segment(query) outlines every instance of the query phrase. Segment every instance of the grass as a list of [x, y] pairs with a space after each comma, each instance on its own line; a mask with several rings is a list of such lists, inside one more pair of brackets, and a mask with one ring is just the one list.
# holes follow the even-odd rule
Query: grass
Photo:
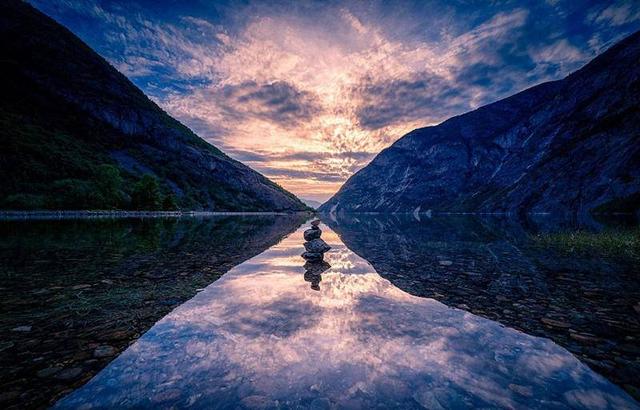
[[607, 229], [600, 232], [578, 231], [539, 234], [532, 237], [533, 241], [539, 246], [555, 248], [555, 249], [568, 252], [592, 252], [609, 256], [619, 256], [630, 257], [640, 259], [640, 227], [631, 228]]

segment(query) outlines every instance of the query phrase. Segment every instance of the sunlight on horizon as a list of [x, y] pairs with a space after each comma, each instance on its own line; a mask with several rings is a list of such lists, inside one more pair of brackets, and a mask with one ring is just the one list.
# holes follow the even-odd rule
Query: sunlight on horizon
[[[640, 7], [628, 2], [577, 4], [556, 1], [494, 4], [438, 1], [397, 3], [375, 2], [360, 3], [268, 2], [250, 1], [244, 4], [159, 4], [155, 7], [136, 3], [127, 6], [96, 1], [31, 0], [36, 6], [65, 24], [97, 50], [163, 108], [225, 153], [257, 170], [302, 198], [324, 201], [378, 153], [412, 129], [432, 125], [547, 80], [560, 79], [633, 30], [640, 21]], [[579, 29], [572, 29], [567, 24], [569, 18], [583, 22]]]

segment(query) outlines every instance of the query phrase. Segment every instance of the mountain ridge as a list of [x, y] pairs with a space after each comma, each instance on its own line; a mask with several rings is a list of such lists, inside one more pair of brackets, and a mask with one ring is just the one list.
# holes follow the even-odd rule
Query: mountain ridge
[[[5, 92], [0, 103], [0, 139], [2, 146], [0, 173], [3, 183], [0, 193], [0, 209], [29, 209], [134, 208], [135, 187], [146, 173], [158, 182], [148, 184], [150, 190], [173, 200], [182, 209], [232, 211], [300, 211], [308, 209], [297, 197], [262, 175], [228, 156], [195, 134], [160, 108], [129, 80], [70, 31], [28, 4], [18, 0], [7, 0], [0, 5], [0, 48], [6, 73], [1, 80]], [[102, 189], [105, 174], [112, 177], [105, 182], [121, 181], [116, 201]]]
[[331, 199], [320, 207], [320, 212], [409, 212], [429, 210], [447, 212], [553, 212], [634, 211], [638, 209], [640, 186], [639, 102], [640, 82], [640, 31], [624, 39], [578, 70], [563, 79], [539, 84], [506, 98], [449, 119], [436, 126], [420, 128], [409, 132], [379, 154], [365, 167], [352, 176]]

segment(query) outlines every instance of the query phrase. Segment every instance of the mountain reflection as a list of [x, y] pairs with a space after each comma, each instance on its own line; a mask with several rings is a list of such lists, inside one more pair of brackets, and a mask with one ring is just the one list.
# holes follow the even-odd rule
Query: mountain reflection
[[[547, 339], [532, 337], [458, 309], [452, 309], [432, 299], [419, 298], [405, 293], [377, 274], [370, 264], [349, 250], [329, 228], [323, 226], [323, 238], [333, 249], [324, 256], [328, 264], [311, 268], [300, 263], [302, 248], [302, 228], [265, 252], [237, 266], [216, 282], [161, 320], [141, 338], [86, 385], [58, 403], [57, 408], [124, 407], [146, 408], [167, 407], [216, 408], [389, 408], [464, 408], [487, 407], [522, 408], [637, 408], [635, 402], [621, 390], [592, 371], [566, 351]], [[322, 286], [313, 292], [305, 279], [321, 270]]]
[[634, 220], [614, 219], [605, 226], [604, 221], [584, 220], [578, 225], [576, 221], [540, 216], [523, 220], [492, 216], [438, 216], [417, 218], [412, 215], [339, 215], [326, 221], [349, 248], [372, 264], [379, 274], [404, 291], [417, 296], [434, 298], [450, 306], [460, 308], [537, 336], [548, 337], [568, 349], [590, 366], [616, 383], [625, 386], [636, 398], [640, 397], [640, 349], [636, 346], [640, 336], [640, 317], [634, 307], [640, 299], [640, 289], [637, 285], [637, 259], [596, 247], [584, 250], [574, 249], [573, 245], [560, 242], [556, 246], [542, 245], [535, 240], [537, 234], [553, 235], [558, 232], [592, 232], [629, 229], [623, 224], [635, 224]]

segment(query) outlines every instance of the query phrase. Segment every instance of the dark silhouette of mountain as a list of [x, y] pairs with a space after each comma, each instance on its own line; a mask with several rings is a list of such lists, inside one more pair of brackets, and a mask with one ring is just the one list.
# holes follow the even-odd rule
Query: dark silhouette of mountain
[[510, 97], [448, 120], [438, 125], [414, 130], [383, 151], [367, 166], [352, 176], [331, 199], [320, 207], [320, 211], [367, 212], [473, 211], [492, 212], [635, 212], [640, 205], [640, 31], [621, 41], [581, 69], [562, 80], [541, 84]]
[[124, 76], [67, 29], [23, 1], [5, 0], [0, 3], [0, 50], [3, 70], [0, 108], [0, 209], [69, 209], [104, 208], [170, 209], [175, 208], [229, 211], [296, 211], [308, 208], [296, 197], [262, 175], [225, 155], [162, 110]]

